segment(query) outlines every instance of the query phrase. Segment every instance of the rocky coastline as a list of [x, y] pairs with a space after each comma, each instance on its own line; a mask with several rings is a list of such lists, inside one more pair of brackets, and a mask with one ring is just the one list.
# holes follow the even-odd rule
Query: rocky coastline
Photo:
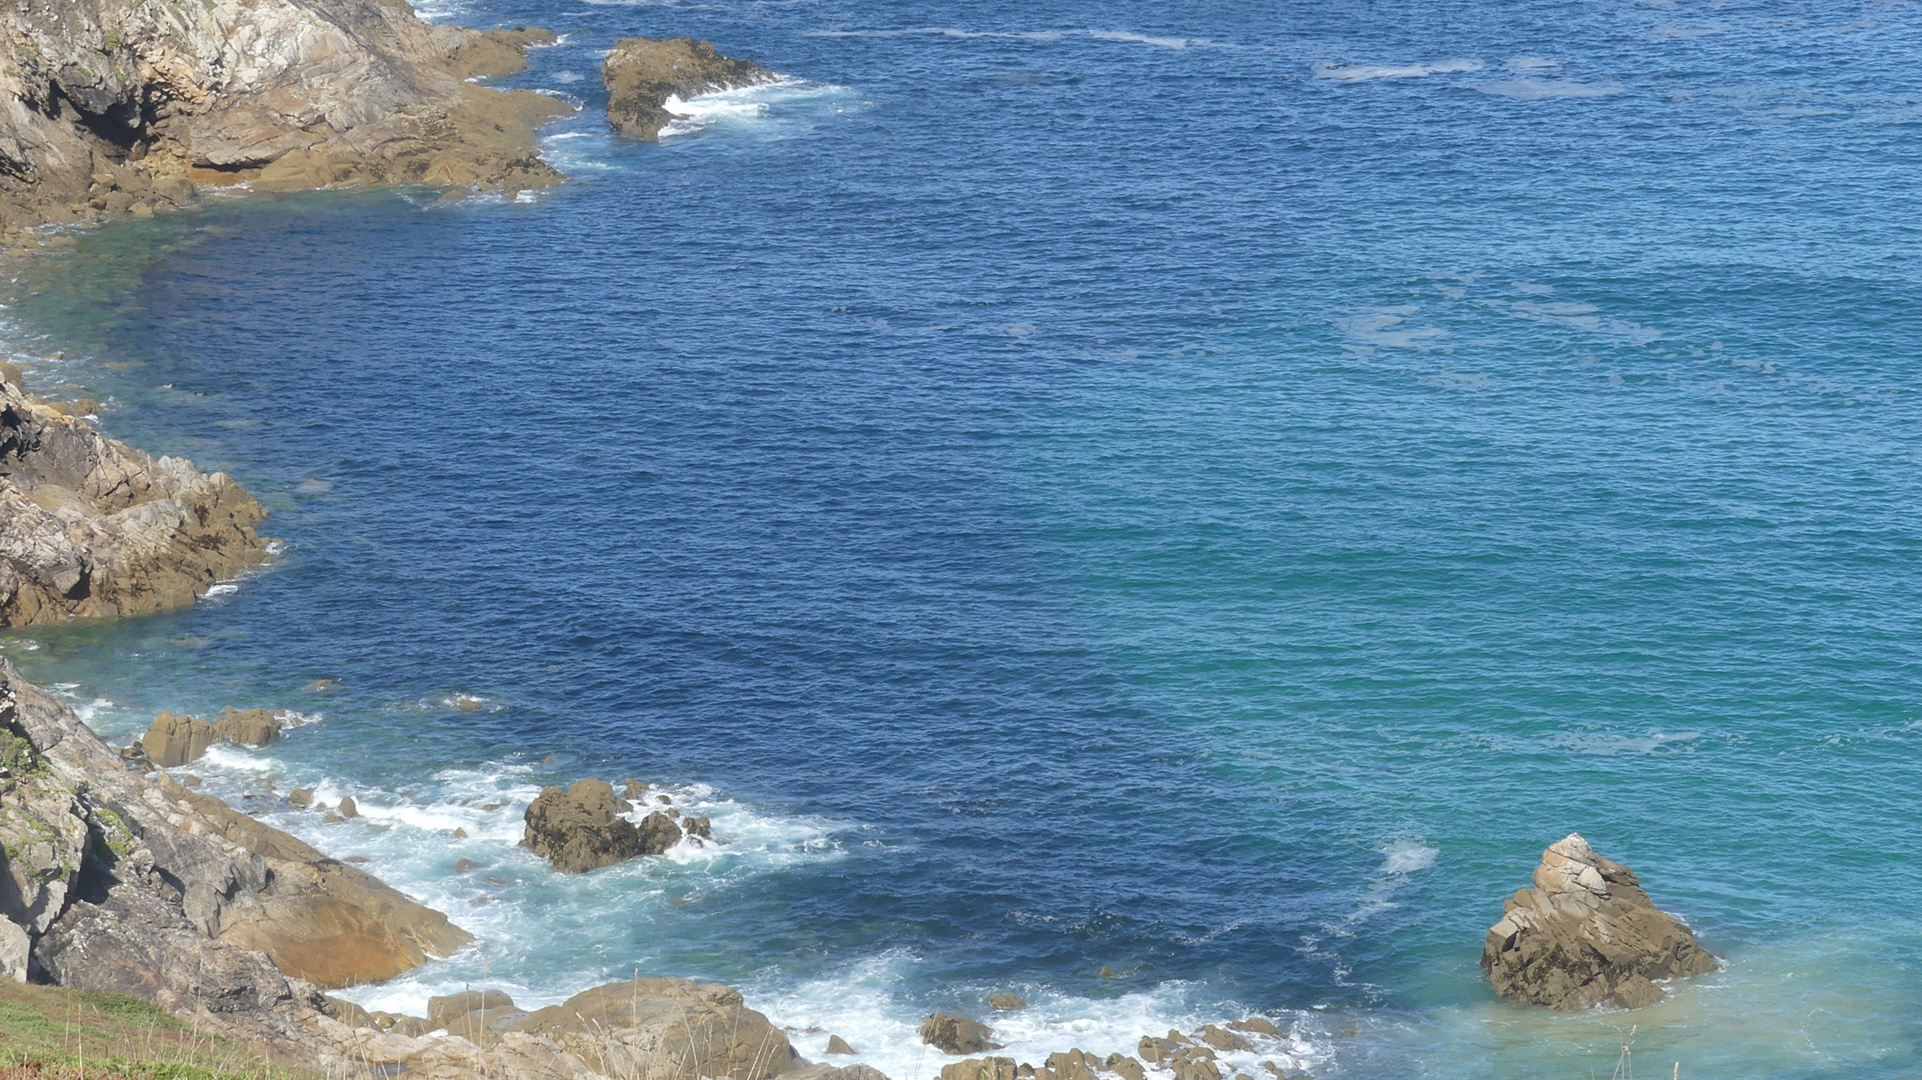
[[[638, 978], [586, 989], [558, 1005], [525, 1010], [496, 988], [431, 999], [423, 1016], [370, 1011], [327, 991], [384, 981], [465, 948], [474, 938], [440, 912], [169, 775], [219, 743], [263, 747], [281, 736], [272, 709], [231, 709], [213, 721], [164, 713], [135, 745], [111, 747], [68, 708], [0, 658], [0, 977], [138, 996], [272, 1059], [341, 1075], [768, 1080], [888, 1080], [870, 1066], [807, 1063], [781, 1028], [728, 987], [669, 977]], [[539, 93], [491, 89], [470, 80], [514, 73], [550, 31], [429, 26], [394, 0], [74, 0], [12, 5], [0, 17], [12, 66], [0, 74], [0, 241], [20, 253], [39, 225], [144, 216], [190, 206], [202, 187], [244, 184], [264, 192], [397, 183], [512, 192], [547, 187], [564, 179], [533, 152], [536, 128], [571, 108]], [[0, 364], [0, 621], [11, 627], [181, 608], [272, 556], [264, 509], [228, 476], [105, 438], [86, 421], [98, 403], [46, 401], [25, 391], [19, 371]], [[1661, 999], [1660, 982], [1715, 968], [1688, 928], [1654, 907], [1635, 875], [1572, 835], [1545, 851], [1533, 888], [1516, 893], [1486, 939], [1482, 964], [1499, 996], [1555, 1009], [1636, 1008]], [[1142, 1038], [1132, 1055], [1063, 1050], [1036, 1064], [1001, 1056], [992, 1024], [939, 1012], [921, 1024], [921, 1042], [950, 1058], [938, 1080], [1144, 1080], [1151, 1071], [1181, 1080], [1291, 1080], [1286, 1031], [1258, 1015]], [[544, 790], [526, 811], [523, 844], [561, 873], [584, 873], [686, 844], [719, 843], [707, 818], [685, 815], [643, 784], [590, 779]], [[669, 99], [774, 80], [764, 67], [723, 56], [705, 41], [621, 38], [602, 65], [614, 129], [650, 141], [672, 120]], [[1014, 994], [995, 994], [991, 1007], [1009, 1013], [1028, 1007]], [[856, 1052], [835, 1034], [829, 1054]], [[351, 797], [327, 813], [354, 816]]]

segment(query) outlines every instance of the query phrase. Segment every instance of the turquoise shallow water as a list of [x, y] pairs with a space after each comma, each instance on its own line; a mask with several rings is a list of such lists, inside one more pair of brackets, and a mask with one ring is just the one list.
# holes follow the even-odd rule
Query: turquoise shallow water
[[[486, 980], [540, 1003], [635, 969], [735, 981], [815, 1055], [837, 1031], [898, 1080], [928, 1077], [943, 1061], [913, 1042], [915, 1020], [1013, 987], [1038, 1005], [1004, 1024], [1018, 1054], [1129, 1048], [1140, 1035], [1260, 1009], [1295, 1032], [1270, 1056], [1330, 1077], [1581, 1077], [1613, 1070], [1627, 1024], [1645, 1075], [1894, 1078], [1918, 1074], [1919, 529], [1916, 14], [1904, 8], [1774, 4], [1198, 6], [593, 5], [473, 2], [445, 16], [567, 31], [517, 82], [580, 97], [590, 109], [548, 131], [546, 154], [579, 180], [526, 202], [435, 203], [432, 193], [219, 198], [193, 216], [110, 227], [24, 269], [8, 289], [9, 332], [50, 394], [70, 381], [109, 401], [109, 431], [234, 473], [275, 510], [276, 566], [185, 613], [15, 635], [7, 651], [123, 738], [158, 711], [269, 703], [317, 717], [268, 754], [220, 752], [207, 782], [454, 913], [482, 946], [362, 999], [417, 1008], [426, 994]], [[1573, 829], [1629, 865], [1728, 965], [1639, 1015], [1548, 1016], [1494, 1002], [1476, 966], [1482, 934], [1548, 842]], [[518, 812], [540, 783], [640, 775], [713, 814], [724, 848], [562, 881], [513, 846]], [[621, 34], [686, 32], [793, 77], [782, 87], [696, 103], [700, 115], [657, 147], [612, 139], [594, 114], [597, 55]], [[358, 797], [368, 820], [327, 827], [268, 798], [261, 777]]]

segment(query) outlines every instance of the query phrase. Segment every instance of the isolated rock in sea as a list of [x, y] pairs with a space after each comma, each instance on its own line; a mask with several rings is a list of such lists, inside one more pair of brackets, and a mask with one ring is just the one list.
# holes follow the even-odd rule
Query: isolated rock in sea
[[650, 813], [639, 826], [621, 816], [610, 783], [584, 778], [565, 791], [548, 786], [529, 806], [524, 816], [526, 824], [522, 845], [549, 859], [555, 870], [575, 874], [611, 865], [639, 856], [661, 854], [685, 837], [681, 826], [661, 812]]
[[202, 474], [183, 458], [158, 458], [100, 435], [84, 421], [66, 417], [32, 398], [12, 382], [0, 381], [0, 623], [17, 626], [85, 617], [129, 615], [190, 605], [212, 585], [266, 559], [266, 543], [253, 531], [266, 512], [225, 473]]
[[150, 762], [160, 768], [172, 768], [187, 764], [200, 758], [215, 741], [215, 726], [197, 718], [161, 712], [156, 717], [148, 732], [141, 738], [141, 746]]
[[998, 993], [991, 996], [989, 1000], [990, 1006], [997, 1011], [1017, 1011], [1027, 1008], [1029, 1004], [1025, 999], [1018, 995], [1011, 993]]
[[263, 708], [235, 709], [229, 707], [214, 723], [214, 733], [217, 741], [258, 748], [264, 747], [278, 740], [281, 732], [280, 723], [274, 711]]
[[1500, 996], [1566, 1011], [1598, 1006], [1637, 1008], [1657, 1002], [1662, 995], [1654, 980], [1702, 974], [1715, 968], [1715, 958], [1699, 946], [1688, 927], [1655, 907], [1632, 871], [1595, 853], [1579, 834], [1572, 834], [1547, 848], [1533, 876], [1534, 887], [1519, 891], [1505, 903], [1503, 918], [1488, 931], [1481, 963]]
[[602, 70], [603, 82], [610, 95], [607, 108], [610, 121], [617, 130], [652, 142], [675, 117], [665, 108], [670, 97], [686, 98], [703, 93], [749, 86], [774, 80], [773, 75], [752, 62], [723, 58], [709, 42], [682, 38], [668, 39], [622, 38], [606, 56]]
[[423, 23], [407, 4], [380, 0], [62, 0], [6, 5], [0, 16], [10, 62], [0, 74], [0, 221], [10, 226], [166, 207], [190, 199], [195, 181], [279, 190], [376, 183], [415, 183], [515, 190], [548, 186], [559, 178], [534, 152], [534, 126], [571, 108], [542, 94], [482, 88], [463, 79], [517, 70], [520, 48], [546, 39], [536, 31], [475, 31]]
[[943, 1066], [937, 1080], [1017, 1080], [1019, 1067], [1013, 1058], [996, 1056], [971, 1058]]
[[358, 809], [356, 800], [351, 796], [345, 796], [340, 801], [337, 808], [337, 813], [343, 820], [357, 818], [361, 816]]
[[949, 1054], [970, 1055], [1000, 1048], [1002, 1044], [992, 1041], [992, 1032], [988, 1026], [971, 1018], [936, 1012], [925, 1019], [919, 1029], [919, 1036], [924, 1043]]
[[646, 978], [600, 986], [533, 1013], [508, 1030], [545, 1037], [583, 1060], [590, 1069], [607, 1076], [704, 1077], [731, 1080], [763, 1080], [804, 1067], [785, 1035], [762, 1014], [744, 1006], [741, 994], [732, 988], [669, 978]]

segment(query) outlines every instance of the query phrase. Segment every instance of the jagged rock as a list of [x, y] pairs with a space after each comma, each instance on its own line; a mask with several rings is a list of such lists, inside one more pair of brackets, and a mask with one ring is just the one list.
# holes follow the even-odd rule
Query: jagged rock
[[29, 981], [31, 941], [25, 929], [8, 919], [0, 918], [0, 977], [21, 983]]
[[1715, 968], [1715, 958], [1699, 946], [1689, 928], [1655, 907], [1632, 871], [1595, 853], [1579, 834], [1572, 834], [1547, 848], [1533, 876], [1534, 887], [1518, 891], [1505, 904], [1503, 918], [1488, 931], [1481, 963], [1499, 995], [1564, 1011], [1601, 1005], [1636, 1009], [1661, 999], [1653, 980], [1702, 974]]
[[1050, 1054], [1043, 1069], [1037, 1070], [1037, 1080], [1098, 1080], [1099, 1074], [1106, 1066], [1102, 1060], [1078, 1049]]
[[992, 1041], [990, 1028], [979, 1021], [965, 1017], [936, 1012], [925, 1019], [919, 1029], [919, 1036], [924, 1043], [953, 1055], [969, 1055], [1000, 1048], [1002, 1044]]
[[1199, 1041], [1219, 1051], [1243, 1051], [1252, 1049], [1251, 1045], [1240, 1037], [1213, 1024], [1204, 1025], [1199, 1034]]
[[695, 1076], [733, 1080], [761, 1080], [802, 1068], [802, 1063], [784, 1034], [760, 1013], [745, 1007], [739, 992], [727, 987], [666, 978], [647, 978], [605, 985], [577, 994], [561, 1005], [540, 1009], [507, 1030], [541, 1036], [581, 1058], [592, 1070], [610, 1076]]
[[[533, 27], [521, 27], [512, 29], [498, 29], [481, 32], [468, 31], [463, 35], [446, 35], [455, 39], [447, 53], [449, 70], [462, 79], [494, 77], [517, 73], [527, 67], [525, 52], [531, 47], [554, 45], [558, 39], [552, 31]], [[448, 28], [461, 31], [466, 28]]]
[[304, 809], [310, 807], [314, 800], [314, 795], [311, 789], [298, 788], [289, 793], [288, 800], [291, 806]]
[[997, 1011], [1017, 1011], [1027, 1008], [1029, 1004], [1024, 998], [1012, 993], [996, 993], [989, 998], [990, 1006]]
[[6, 917], [29, 931], [34, 966], [52, 980], [75, 988], [108, 990], [220, 1009], [273, 1009], [314, 995], [307, 981], [291, 989], [287, 975], [332, 987], [391, 978], [433, 956], [446, 956], [472, 938], [439, 913], [418, 905], [371, 877], [159, 773], [151, 779], [133, 771], [66, 707], [21, 679], [11, 665], [0, 660], [0, 724], [25, 735], [45, 763], [45, 771], [0, 806], [0, 830], [16, 820], [41, 836], [6, 866], [35, 878], [4, 889]]
[[843, 1039], [838, 1035], [830, 1035], [825, 1052], [830, 1055], [852, 1055], [857, 1052]]
[[547, 858], [558, 872], [577, 873], [612, 865], [638, 856], [661, 854], [684, 838], [682, 827], [660, 812], [649, 814], [639, 826], [620, 816], [610, 783], [584, 778], [564, 792], [558, 787], [546, 787], [525, 811], [525, 828], [522, 845]]
[[196, 718], [161, 711], [141, 741], [141, 745], [149, 760], [157, 766], [164, 768], [177, 767], [199, 759], [215, 741], [214, 726]]
[[264, 747], [278, 740], [280, 736], [280, 723], [274, 711], [262, 708], [234, 709], [229, 707], [213, 725], [215, 740], [258, 748]]
[[336, 811], [343, 820], [356, 818], [360, 816], [355, 799], [351, 796], [345, 796], [340, 800]]
[[603, 82], [610, 95], [607, 108], [610, 121], [618, 131], [650, 141], [658, 140], [660, 131], [674, 119], [666, 107], [670, 97], [686, 98], [703, 93], [747, 86], [770, 81], [775, 77], [754, 63], [722, 57], [709, 42], [682, 38], [669, 39], [625, 38], [618, 40], [603, 62]]
[[[253, 531], [266, 512], [224, 473], [202, 474], [184, 459], [150, 456], [99, 434], [83, 420], [65, 417], [7, 382], [0, 382], [0, 623], [18, 626], [85, 617], [129, 615], [190, 605], [213, 584], [267, 558], [266, 542]], [[4, 198], [5, 178], [0, 176], [0, 201]], [[0, 130], [5, 126], [5, 109], [0, 107]]]
[[1014, 1059], [1006, 1057], [981, 1057], [964, 1060], [944, 1066], [939, 1073], [939, 1080], [1017, 1080], [1017, 1065]]
[[1276, 1025], [1263, 1017], [1255, 1016], [1236, 1021], [1232, 1021], [1225, 1025], [1230, 1030], [1253, 1033], [1270, 1037], [1280, 1037], [1284, 1034]]
[[1127, 1080], [1145, 1080], [1146, 1072], [1141, 1062], [1132, 1057], [1116, 1053], [1110, 1055], [1105, 1062], [1107, 1069]]
[[823, 1063], [808, 1066], [783, 1074], [783, 1080], [888, 1080], [885, 1074], [874, 1067], [859, 1063], [842, 1066]]

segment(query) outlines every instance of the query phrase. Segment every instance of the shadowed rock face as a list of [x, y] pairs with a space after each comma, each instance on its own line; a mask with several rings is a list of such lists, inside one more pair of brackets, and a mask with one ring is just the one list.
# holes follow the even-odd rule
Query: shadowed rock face
[[1580, 835], [1572, 834], [1548, 848], [1533, 876], [1535, 887], [1519, 891], [1505, 903], [1503, 918], [1488, 931], [1481, 963], [1499, 995], [1564, 1011], [1597, 1006], [1637, 1008], [1657, 1002], [1662, 995], [1654, 980], [1702, 974], [1715, 968], [1715, 958], [1699, 946], [1689, 928], [1655, 907], [1632, 871], [1595, 853]]
[[190, 605], [213, 584], [267, 558], [266, 542], [254, 532], [267, 513], [225, 473], [202, 474], [187, 460], [169, 457], [155, 459], [29, 397], [13, 381], [0, 381], [0, 623], [18, 626], [85, 617], [130, 615]]
[[521, 48], [547, 39], [538, 31], [478, 31], [425, 25], [406, 4], [382, 0], [60, 0], [6, 5], [0, 12], [0, 33], [9, 61], [0, 72], [0, 219], [12, 225], [158, 208], [192, 198], [193, 183], [252, 182], [256, 188], [287, 190], [340, 184], [423, 183], [515, 189], [547, 186], [559, 177], [533, 154], [533, 126], [569, 107], [531, 91], [500, 92], [465, 83], [463, 78], [518, 70]]
[[603, 81], [610, 94], [608, 109], [609, 120], [618, 131], [650, 141], [658, 140], [660, 131], [674, 119], [665, 106], [670, 97], [686, 98], [698, 94], [771, 82], [774, 76], [754, 63], [722, 57], [708, 42], [682, 38], [663, 40], [624, 37], [603, 61]]

